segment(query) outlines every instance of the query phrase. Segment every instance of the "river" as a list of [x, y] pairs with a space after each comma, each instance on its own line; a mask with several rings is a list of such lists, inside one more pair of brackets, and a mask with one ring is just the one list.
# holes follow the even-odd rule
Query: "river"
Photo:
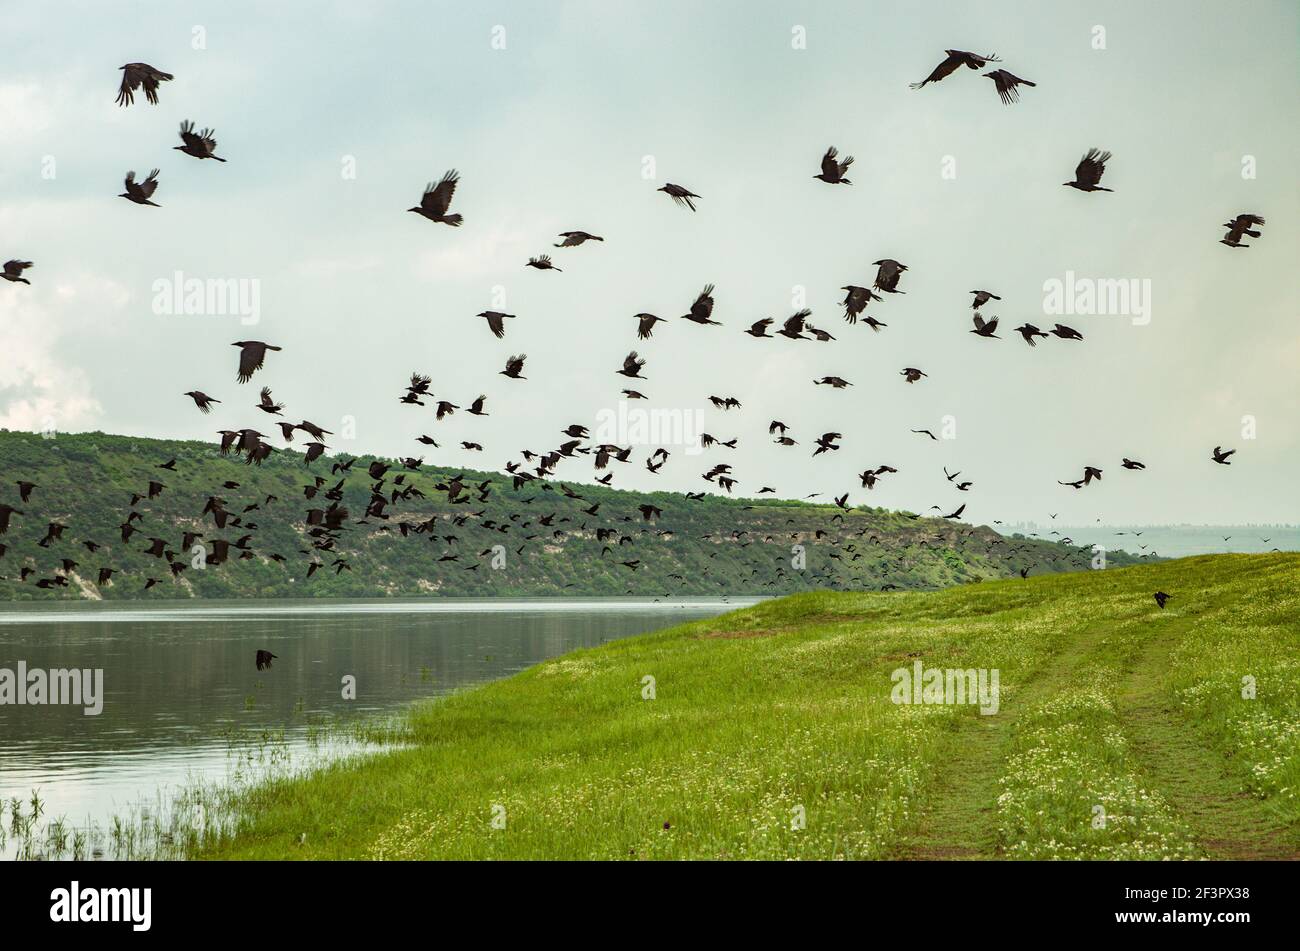
[[[381, 720], [411, 703], [507, 676], [565, 652], [725, 612], [752, 600], [462, 600], [396, 599], [367, 601], [202, 601], [142, 605], [133, 603], [8, 605], [0, 614], [0, 670], [78, 669], [103, 672], [102, 711], [88, 716], [80, 705], [0, 705], [0, 822], [8, 834], [0, 837], [0, 855], [13, 857], [22, 837], [14, 834], [14, 808], [30, 817], [33, 790], [41, 804], [37, 827], [62, 819], [70, 828], [103, 828], [125, 815], [146, 816], [180, 791], [198, 784], [227, 783], [238, 773], [288, 761], [304, 767], [351, 745], [318, 739], [346, 725]], [[255, 669], [258, 649], [277, 655], [269, 670]], [[355, 699], [345, 698], [348, 677], [355, 686]]]

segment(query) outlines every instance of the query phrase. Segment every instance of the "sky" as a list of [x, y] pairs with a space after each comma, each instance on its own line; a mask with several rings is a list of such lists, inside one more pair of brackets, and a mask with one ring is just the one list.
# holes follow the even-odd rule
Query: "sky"
[[[629, 409], [661, 411], [739, 445], [693, 452], [687, 431], [664, 441], [671, 458], [656, 475], [641, 464], [658, 443], [639, 442], [612, 483], [620, 488], [719, 491], [700, 475], [717, 462], [731, 464], [740, 496], [770, 485], [782, 497], [849, 495], [850, 503], [923, 511], [967, 503], [966, 520], [1213, 524], [1300, 521], [1300, 386], [1297, 8], [1291, 3], [437, 3], [117, 4], [53, 2], [9, 9], [0, 48], [0, 257], [32, 260], [31, 286], [0, 282], [0, 428], [212, 439], [220, 428], [273, 428], [253, 404], [266, 384], [291, 418], [324, 425], [332, 452], [423, 456], [428, 463], [491, 469], [559, 445], [563, 427], [617, 417], [624, 386], [648, 395]], [[1044, 287], [1072, 272], [1078, 280], [1133, 280], [1150, 294], [1143, 314], [1045, 314]], [[176, 276], [258, 288], [258, 313], [160, 313], [158, 289]], [[913, 91], [949, 48], [999, 54], [1003, 67], [1038, 84], [1004, 107], [989, 80], [968, 69]], [[880, 258], [907, 264], [900, 290], [867, 310], [889, 326], [879, 332], [843, 321], [843, 285], [870, 285]], [[783, 319], [804, 305], [836, 341], [755, 340], [740, 332], [760, 317]], [[120, 65], [142, 61], [173, 74], [156, 104], [115, 105]], [[466, 218], [457, 230], [405, 212], [449, 168], [463, 176], [451, 208]], [[430, 374], [434, 396], [462, 406], [486, 393], [488, 418], [398, 404], [412, 371]], [[224, 165], [174, 152], [182, 119], [215, 129]], [[1100, 194], [1061, 187], [1089, 147], [1112, 151]], [[237, 384], [235, 339], [281, 345], [250, 384]], [[126, 170], [161, 169], [156, 209], [118, 198]], [[1268, 219], [1251, 249], [1225, 248], [1221, 223], [1244, 211]], [[1000, 341], [971, 335], [971, 288], [1001, 295], [983, 314], [1001, 317]], [[845, 187], [813, 180], [828, 145], [856, 158]], [[678, 320], [706, 283], [715, 284], [717, 328]], [[1075, 326], [1086, 339], [1024, 345], [1014, 326]], [[694, 214], [655, 190], [671, 181], [702, 195]], [[498, 341], [475, 314], [490, 308], [518, 315]], [[590, 458], [575, 457], [556, 470], [560, 481], [591, 481]], [[648, 360], [641, 382], [614, 374], [632, 348]], [[899, 469], [867, 492], [855, 474], [884, 463]], [[584, 229], [605, 241], [554, 249], [559, 232]], [[1105, 478], [1078, 491], [1059, 485], [1093, 464]], [[636, 340], [636, 313], [664, 316], [651, 340]], [[195, 388], [223, 401], [206, 417], [182, 393]], [[497, 375], [515, 353], [528, 354], [524, 381]], [[842, 432], [841, 450], [812, 457], [817, 435]], [[766, 429], [782, 419], [799, 445], [775, 446]], [[563, 272], [539, 272], [523, 264], [545, 252]], [[1237, 449], [1230, 468], [1209, 461], [1213, 446]], [[737, 397], [741, 409], [714, 410], [710, 395]], [[812, 382], [830, 374], [854, 384], [839, 391]], [[908, 365], [929, 375], [911, 386], [898, 373]], [[974, 484], [959, 494], [944, 470]]]

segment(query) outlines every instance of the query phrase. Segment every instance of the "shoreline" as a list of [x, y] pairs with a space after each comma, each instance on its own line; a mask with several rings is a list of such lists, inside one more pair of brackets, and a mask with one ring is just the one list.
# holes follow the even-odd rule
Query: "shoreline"
[[[1300, 802], [1288, 780], [1297, 758], [1269, 774], [1275, 748], [1242, 749], [1240, 730], [1263, 730], [1294, 698], [1276, 697], [1241, 714], [1259, 719], [1235, 723], [1200, 695], [1224, 678], [1222, 658], [1227, 651], [1264, 676], [1300, 648], [1300, 633], [1284, 624], [1295, 605], [1300, 555], [1201, 556], [1152, 565], [954, 587], [928, 593], [806, 593], [559, 656], [513, 676], [411, 708], [409, 746], [371, 758], [363, 769], [331, 765], [304, 778], [256, 787], [240, 803], [249, 818], [235, 837], [199, 851], [195, 859], [304, 858], [1165, 858], [1218, 857], [1226, 847], [1205, 834], [1211, 819], [1241, 831], [1232, 847], [1249, 855], [1300, 857]], [[917, 651], [929, 666], [992, 667], [1002, 673], [1003, 712], [989, 718], [956, 706], [900, 708], [888, 701], [888, 673]], [[1185, 791], [1166, 776], [1152, 740], [1193, 745], [1198, 772], [1186, 782], [1208, 803], [1206, 816], [1186, 813]], [[1148, 813], [1140, 826], [1115, 821], [1106, 836], [1094, 835], [1091, 797], [1100, 796], [1113, 816]], [[1043, 762], [1074, 776], [1070, 783], [1047, 782], [1031, 764]], [[1151, 696], [1179, 702], [1177, 718], [1148, 707]], [[1118, 757], [1105, 737], [1132, 732], [1132, 744]], [[1244, 604], [1268, 604], [1268, 615], [1240, 620]], [[1163, 611], [1150, 597], [1158, 587], [1177, 594]], [[940, 833], [927, 834], [926, 817], [945, 817]], [[945, 775], [975, 780], [954, 788]], [[789, 826], [802, 809], [807, 825]]]

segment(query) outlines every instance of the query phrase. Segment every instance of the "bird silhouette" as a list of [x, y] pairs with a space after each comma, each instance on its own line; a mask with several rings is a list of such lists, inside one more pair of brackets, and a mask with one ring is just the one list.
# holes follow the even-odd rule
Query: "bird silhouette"
[[844, 177], [848, 169], [854, 162], [853, 156], [848, 156], [842, 161], [837, 162], [837, 149], [832, 145], [827, 150], [821, 161], [821, 173], [812, 177], [830, 184], [851, 184], [850, 180]]
[[119, 195], [137, 204], [161, 207], [151, 200], [158, 186], [159, 169], [154, 168], [143, 183], [136, 183], [134, 170], [128, 171], [124, 183], [126, 191]]
[[213, 130], [205, 128], [199, 133], [194, 133], [194, 123], [185, 119], [181, 124], [179, 134], [184, 144], [173, 148], [199, 159], [212, 159], [224, 163], [226, 160], [213, 154], [217, 146]]
[[842, 448], [834, 442], [842, 438], [842, 434], [837, 432], [828, 432], [819, 437], [815, 442], [818, 447], [813, 453], [814, 457], [828, 451], [835, 451]]
[[158, 102], [158, 90], [161, 82], [174, 80], [174, 75], [156, 69], [147, 63], [129, 63], [119, 68], [123, 74], [116, 101], [119, 106], [125, 107], [134, 104], [134, 91], [143, 86], [147, 101], [155, 106]]
[[1061, 184], [1086, 192], [1099, 191], [1112, 192], [1110, 188], [1101, 187], [1098, 183], [1105, 171], [1105, 165], [1112, 157], [1110, 152], [1102, 152], [1095, 148], [1090, 148], [1085, 154], [1078, 164], [1075, 171], [1075, 180]]
[[777, 331], [778, 335], [784, 336], [790, 339], [807, 340], [803, 333], [806, 318], [811, 315], [811, 310], [803, 309], [786, 319], [781, 330]]
[[431, 182], [425, 188], [420, 205], [407, 209], [408, 212], [414, 212], [432, 221], [446, 224], [453, 227], [459, 227], [464, 222], [461, 214], [447, 214], [459, 180], [457, 170], [453, 169], [448, 171], [436, 185]]
[[1050, 335], [1042, 331], [1034, 325], [1026, 322], [1019, 327], [1015, 328], [1016, 332], [1020, 333], [1025, 342], [1032, 347], [1036, 345], [1036, 337], [1046, 338]]
[[504, 370], [498, 373], [513, 379], [527, 379], [521, 375], [526, 357], [526, 355], [516, 355], [510, 357]]
[[14, 259], [5, 262], [2, 273], [0, 271], [0, 277], [10, 282], [17, 283], [22, 283], [30, 285], [31, 281], [21, 275], [27, 269], [33, 267], [33, 263], [29, 261], [25, 261]]
[[243, 384], [251, 380], [253, 374], [264, 366], [266, 351], [280, 351], [281, 347], [258, 341], [238, 341], [230, 344], [241, 348], [237, 381]]
[[879, 267], [874, 284], [875, 289], [891, 293], [906, 293], [897, 290], [897, 285], [902, 273], [908, 270], [907, 266], [903, 265], [892, 259], [884, 259], [872, 262]]
[[639, 321], [637, 334], [639, 339], [648, 339], [652, 337], [654, 325], [659, 322], [664, 322], [664, 319], [648, 313], [639, 313], [633, 316]]
[[285, 404], [275, 402], [272, 397], [272, 392], [269, 387], [263, 387], [260, 392], [260, 402], [255, 407], [271, 415], [279, 415]]
[[549, 255], [544, 254], [536, 257], [530, 257], [525, 266], [532, 267], [538, 270], [553, 270], [559, 272], [563, 270], [554, 266]]
[[982, 55], [959, 50], [945, 50], [946, 58], [922, 81], [910, 84], [910, 88], [918, 90], [930, 83], [939, 82], [958, 69], [963, 65], [972, 70], [979, 70], [989, 63], [1000, 61], [995, 54]]
[[714, 305], [714, 299], [712, 295], [714, 288], [714, 284], [707, 284], [691, 306], [690, 312], [680, 318], [700, 324], [720, 325], [721, 322], [710, 320]]
[[995, 81], [995, 88], [1004, 104], [1013, 104], [1019, 100], [1018, 86], [1023, 85], [1034, 87], [1036, 83], [1018, 77], [1004, 69], [997, 69], [982, 75]]
[[619, 374], [629, 378], [646, 379], [640, 375], [640, 371], [645, 365], [647, 360], [639, 357], [638, 353], [634, 350], [629, 353], [624, 359], [622, 368], [616, 371]]
[[4, 534], [8, 531], [10, 524], [11, 516], [15, 514], [24, 514], [23, 511], [4, 503], [0, 503], [0, 534]]
[[582, 231], [571, 231], [558, 234], [563, 239], [563, 241], [554, 245], [556, 247], [575, 247], [580, 245], [589, 240], [603, 242], [603, 237], [598, 236]]
[[504, 338], [505, 334], [504, 319], [515, 319], [515, 315], [494, 311], [485, 311], [476, 315], [480, 317], [485, 318], [490, 330], [498, 338]]
[[216, 403], [220, 403], [221, 401], [207, 395], [201, 391], [195, 390], [182, 394], [191, 397], [198, 409], [205, 414], [209, 414], [211, 410], [211, 404]]
[[844, 320], [851, 324], [856, 323], [858, 318], [872, 300], [883, 300], [880, 296], [874, 293], [871, 289], [854, 285], [847, 285], [841, 288], [846, 291], [846, 297], [842, 303], [845, 308]]
[[979, 313], [974, 313], [973, 318], [974, 328], [968, 332], [987, 338], [1000, 339], [995, 333], [999, 321], [999, 317], [993, 317], [986, 322]]
[[672, 183], [668, 183], [656, 190], [664, 192], [670, 196], [677, 204], [687, 206], [693, 213], [696, 209], [691, 199], [697, 199], [702, 197], [681, 186]]
[[1232, 221], [1226, 223], [1222, 226], [1228, 229], [1228, 233], [1219, 242], [1231, 247], [1246, 248], [1251, 246], [1241, 242], [1241, 237], [1248, 236], [1255, 238], [1261, 237], [1261, 232], [1257, 230], [1252, 230], [1252, 226], [1265, 225], [1265, 219], [1255, 214], [1245, 213], [1236, 216]]

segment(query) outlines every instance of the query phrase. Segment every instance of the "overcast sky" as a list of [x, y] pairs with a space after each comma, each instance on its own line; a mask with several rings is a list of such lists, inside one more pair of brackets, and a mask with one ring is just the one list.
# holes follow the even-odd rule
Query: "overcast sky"
[[[679, 446], [658, 476], [641, 467], [650, 445], [616, 470], [615, 487], [697, 490], [712, 463], [731, 463], [742, 495], [766, 485], [789, 497], [850, 491], [853, 502], [921, 510], [967, 502], [968, 521], [1060, 518], [1073, 523], [1300, 521], [1300, 349], [1296, 161], [1300, 150], [1295, 3], [818, 3], [38, 3], [10, 7], [0, 37], [0, 258], [32, 259], [31, 286], [0, 284], [0, 427], [214, 439], [217, 428], [273, 427], [253, 406], [259, 384], [270, 385], [290, 416], [334, 429], [333, 451], [423, 455], [430, 462], [491, 468], [558, 445], [569, 423], [594, 424], [628, 384], [652, 397], [631, 407], [700, 412], [706, 431], [740, 445], [690, 456]], [[1149, 281], [1150, 317], [1044, 314], [1044, 281], [1078, 277]], [[155, 313], [155, 281], [185, 277], [258, 282], [261, 319]], [[1003, 67], [1038, 84], [1004, 107], [989, 80], [967, 69], [916, 92], [908, 88], [942, 60], [946, 48], [999, 53]], [[843, 322], [841, 285], [870, 284], [881, 257], [908, 264], [900, 289], [868, 310], [889, 326], [879, 333]], [[751, 339], [740, 332], [759, 317], [788, 317], [800, 290], [833, 343]], [[407, 214], [427, 182], [454, 166], [464, 176], [452, 205], [466, 220], [457, 230]], [[465, 406], [485, 392], [490, 416], [433, 420], [432, 410], [397, 404], [410, 372], [430, 373], [434, 395]], [[118, 66], [139, 60], [175, 74], [154, 105], [115, 106]], [[181, 119], [215, 128], [224, 165], [173, 152]], [[1063, 188], [1083, 152], [1093, 146], [1114, 152], [1099, 194]], [[972, 288], [1000, 293], [1001, 341], [969, 335]], [[237, 339], [282, 345], [250, 385], [236, 384]], [[161, 168], [157, 209], [119, 199], [125, 171]], [[1248, 250], [1223, 247], [1221, 223], [1242, 211], [1268, 218]], [[857, 157], [847, 187], [812, 180], [829, 144]], [[1081, 330], [1084, 342], [1047, 339], [1031, 350], [1011, 328], [1059, 321]], [[704, 283], [716, 283], [716, 328], [679, 321]], [[654, 190], [667, 180], [701, 194], [695, 215]], [[1088, 463], [1105, 469], [1104, 481], [1078, 491], [1057, 485]], [[518, 314], [499, 341], [474, 314], [488, 308]], [[648, 358], [644, 383], [614, 375], [631, 348]], [[580, 228], [606, 241], [555, 250], [556, 233]], [[886, 462], [900, 470], [865, 492], [854, 474]], [[665, 316], [651, 341], [636, 341], [634, 313]], [[205, 418], [182, 393], [197, 387], [224, 402]], [[524, 382], [497, 375], [511, 353], [528, 353]], [[815, 437], [839, 430], [844, 448], [812, 459]], [[771, 445], [769, 420], [788, 422], [798, 447]], [[559, 479], [590, 481], [588, 458], [563, 462]], [[957, 438], [933, 442], [908, 430], [941, 428], [953, 416]], [[523, 267], [530, 255], [550, 252], [563, 274]], [[744, 407], [725, 414], [708, 406], [709, 395], [739, 397]], [[1238, 449], [1230, 469], [1208, 459], [1215, 444]], [[975, 484], [963, 495], [944, 479], [943, 466]], [[812, 386], [825, 374], [849, 379], [851, 389]], [[906, 365], [930, 374], [913, 386], [898, 375]], [[445, 447], [429, 452], [413, 439], [429, 432]], [[1145, 473], [1120, 469], [1122, 456], [1144, 461]], [[1257, 438], [1243, 438], [1244, 416], [1255, 417]]]

